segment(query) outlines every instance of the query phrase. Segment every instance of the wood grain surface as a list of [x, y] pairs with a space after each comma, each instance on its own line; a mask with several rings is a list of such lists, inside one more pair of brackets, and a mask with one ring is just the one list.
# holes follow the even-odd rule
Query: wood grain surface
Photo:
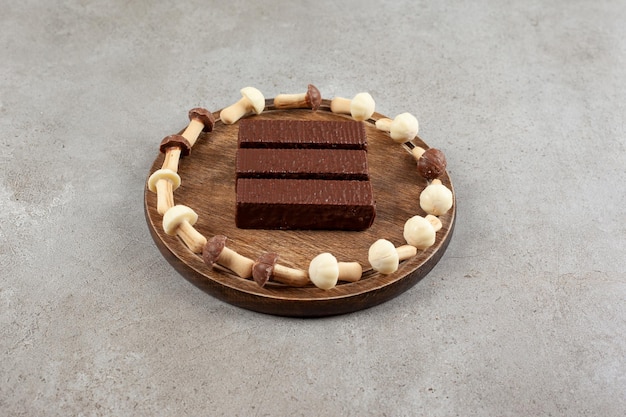
[[[353, 312], [385, 302], [402, 293], [414, 285], [434, 267], [443, 255], [452, 235], [455, 219], [456, 201], [451, 210], [440, 218], [443, 225], [433, 246], [402, 263], [395, 273], [383, 275], [371, 270], [367, 259], [369, 246], [379, 238], [388, 239], [397, 246], [404, 244], [403, 225], [413, 215], [425, 215], [419, 205], [419, 194], [428, 183], [418, 175], [413, 157], [400, 145], [393, 142], [387, 133], [377, 130], [374, 125], [375, 121], [385, 116], [375, 113], [365, 124], [369, 145], [368, 160], [377, 213], [372, 228], [358, 232], [332, 231], [295, 231], [239, 229], [235, 225], [235, 155], [237, 147], [238, 125], [226, 125], [219, 122], [219, 111], [214, 113], [217, 122], [212, 132], [202, 133], [192, 150], [191, 155], [182, 159], [178, 168], [183, 183], [174, 193], [175, 204], [186, 204], [198, 213], [199, 219], [195, 226], [198, 231], [208, 238], [219, 233], [228, 237], [227, 246], [253, 260], [266, 251], [280, 254], [280, 264], [307, 270], [311, 259], [323, 252], [330, 252], [340, 261], [357, 261], [364, 267], [363, 279], [354, 283], [340, 283], [332, 290], [322, 290], [312, 286], [294, 288], [271, 282], [262, 288], [252, 281], [243, 279], [224, 269], [211, 269], [203, 263], [201, 256], [191, 253], [179, 238], [166, 235], [162, 227], [162, 216], [156, 212], [156, 195], [145, 188], [144, 206], [147, 223], [155, 243], [168, 262], [184, 277], [199, 288], [217, 298], [240, 307], [268, 314], [297, 317], [319, 317]], [[330, 120], [352, 120], [349, 116], [339, 115], [329, 112], [329, 100], [324, 100], [321, 108], [315, 112], [305, 109], [277, 110], [273, 108], [273, 99], [267, 99], [264, 113], [252, 117], [263, 119]], [[164, 155], [159, 153], [150, 169], [149, 175], [161, 167]], [[447, 171], [440, 180], [455, 193]], [[413, 142], [423, 147], [429, 147], [418, 138]], [[160, 138], [154, 138], [157, 152]], [[164, 132], [164, 136], [174, 132]]]

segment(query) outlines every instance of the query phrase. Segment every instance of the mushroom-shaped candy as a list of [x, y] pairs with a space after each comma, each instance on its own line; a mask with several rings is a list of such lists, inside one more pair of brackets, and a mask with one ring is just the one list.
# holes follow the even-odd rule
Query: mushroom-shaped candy
[[256, 114], [260, 114], [264, 110], [265, 104], [265, 99], [262, 93], [257, 89], [253, 87], [246, 87], [240, 90], [242, 97], [240, 100], [232, 105], [225, 108], [220, 112], [220, 118], [224, 124], [233, 124], [248, 113], [253, 112]]
[[417, 119], [411, 114], [406, 112], [396, 116], [393, 120], [386, 118], [382, 118], [375, 122], [376, 127], [380, 130], [385, 131], [390, 133], [390, 136], [395, 142], [400, 144], [408, 142], [415, 138], [419, 129], [419, 124]]
[[307, 272], [303, 270], [286, 267], [277, 263], [279, 255], [275, 253], [263, 253], [255, 262], [252, 269], [252, 277], [262, 288], [271, 277], [275, 281], [288, 285], [296, 287], [307, 285], [309, 282], [309, 278]]
[[197, 222], [198, 216], [191, 208], [183, 205], [175, 205], [167, 210], [163, 216], [163, 228], [166, 234], [173, 236], [178, 235], [192, 252], [197, 253], [201, 253], [206, 242], [206, 238], [199, 233], [193, 226]]
[[373, 114], [375, 110], [375, 101], [369, 93], [364, 92], [358, 94], [351, 100], [346, 98], [336, 97], [331, 100], [330, 108], [333, 113], [350, 114], [354, 120], [361, 121], [369, 119]]
[[438, 149], [432, 148], [425, 150], [423, 148], [415, 146], [411, 152], [416, 160], [418, 173], [423, 177], [429, 180], [433, 180], [443, 174], [447, 166], [447, 162], [444, 153]]
[[254, 261], [241, 255], [225, 246], [227, 238], [222, 235], [216, 235], [207, 241], [202, 251], [202, 256], [204, 261], [208, 266], [212, 267], [217, 264], [229, 269], [242, 278], [250, 278], [252, 275], [252, 269]]
[[319, 288], [325, 290], [333, 288], [340, 279], [342, 281], [355, 282], [361, 279], [362, 273], [362, 266], [357, 262], [338, 262], [336, 258], [330, 253], [321, 253], [314, 258], [310, 263], [308, 271], [311, 282]]
[[279, 94], [274, 99], [274, 106], [278, 109], [301, 108], [309, 108], [315, 111], [319, 109], [322, 101], [321, 93], [314, 85], [310, 84], [308, 85], [307, 93], [295, 94]]
[[188, 114], [190, 122], [185, 130], [182, 134], [189, 142], [191, 147], [194, 145], [201, 132], [211, 132], [215, 123], [215, 119], [212, 113], [206, 109], [197, 107], [190, 110]]
[[148, 180], [148, 189], [157, 194], [157, 212], [162, 215], [174, 206], [173, 191], [179, 187], [181, 183], [181, 179], [177, 172], [168, 168], [162, 168], [152, 173]]
[[382, 274], [390, 274], [396, 271], [399, 266], [399, 262], [410, 258], [416, 255], [417, 250], [416, 247], [410, 245], [406, 245], [396, 248], [393, 243], [385, 239], [379, 239], [370, 246], [368, 253], [368, 260], [374, 270], [379, 272]]
[[403, 235], [408, 244], [422, 250], [426, 249], [434, 244], [436, 239], [436, 232], [441, 229], [442, 225], [441, 221], [436, 216], [430, 215], [423, 217], [416, 215], [411, 218], [405, 223], [404, 228]]
[[439, 179], [435, 179], [420, 193], [420, 207], [429, 214], [437, 216], [444, 214], [453, 206], [453, 198], [452, 191], [445, 186]]

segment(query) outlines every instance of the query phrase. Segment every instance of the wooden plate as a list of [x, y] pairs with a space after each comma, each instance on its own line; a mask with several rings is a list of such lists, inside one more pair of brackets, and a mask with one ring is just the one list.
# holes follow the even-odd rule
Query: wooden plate
[[[145, 188], [144, 209], [149, 228], [158, 248], [171, 265], [190, 282], [218, 299], [249, 310], [276, 315], [299, 317], [318, 317], [348, 313], [371, 307], [389, 300], [409, 289], [430, 272], [443, 255], [452, 235], [455, 220], [456, 202], [451, 210], [440, 218], [443, 225], [433, 246], [402, 263], [397, 271], [388, 275], [379, 274], [371, 269], [367, 258], [369, 246], [379, 238], [388, 239], [397, 246], [404, 244], [403, 225], [413, 215], [426, 215], [419, 206], [419, 194], [428, 183], [418, 175], [413, 157], [400, 145], [393, 143], [388, 134], [375, 128], [375, 121], [385, 116], [376, 113], [365, 122], [369, 145], [368, 160], [372, 184], [377, 206], [377, 215], [371, 228], [362, 232], [317, 231], [246, 230], [235, 227], [235, 189], [234, 160], [237, 147], [238, 125], [225, 125], [218, 120], [219, 112], [215, 112], [216, 122], [213, 132], [201, 134], [190, 155], [180, 160], [179, 171], [183, 184], [174, 192], [175, 204], [184, 204], [195, 210], [200, 217], [194, 228], [208, 238], [219, 233], [228, 237], [227, 246], [254, 260], [265, 251], [279, 253], [281, 264], [306, 270], [311, 259], [323, 252], [330, 252], [340, 261], [358, 261], [364, 269], [362, 280], [354, 283], [340, 283], [332, 290], [322, 290], [312, 286], [294, 288], [271, 282], [261, 289], [254, 281], [242, 279], [224, 269], [212, 269], [205, 265], [200, 256], [192, 253], [178, 237], [166, 235], [162, 228], [162, 216], [156, 212], [156, 195]], [[324, 100], [320, 110], [275, 110], [272, 99], [268, 99], [265, 112], [254, 117], [261, 119], [340, 120], [351, 118], [329, 112], [330, 100]], [[160, 152], [150, 170], [150, 174], [162, 166], [164, 156]], [[446, 171], [440, 179], [447, 187], [454, 191], [449, 175]], [[413, 142], [425, 148], [429, 147], [418, 138]]]

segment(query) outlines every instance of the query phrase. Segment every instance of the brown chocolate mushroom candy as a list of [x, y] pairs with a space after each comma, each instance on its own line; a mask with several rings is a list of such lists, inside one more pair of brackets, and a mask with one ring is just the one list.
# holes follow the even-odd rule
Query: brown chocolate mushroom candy
[[417, 170], [421, 176], [429, 180], [437, 178], [444, 173], [447, 163], [444, 153], [436, 148], [431, 148], [426, 150], [423, 154], [417, 161]]
[[203, 132], [211, 132], [215, 123], [215, 119], [212, 113], [206, 109], [197, 107], [199, 108], [194, 108], [189, 111], [189, 120], [198, 120], [204, 125]]
[[279, 255], [275, 253], [264, 253], [257, 259], [253, 266], [252, 273], [253, 279], [259, 286], [263, 287], [269, 280], [272, 276], [274, 271], [274, 267], [278, 259]]
[[227, 238], [222, 235], [216, 235], [207, 241], [202, 253], [202, 257], [204, 261], [208, 266], [212, 267], [214, 263], [216, 263], [225, 246]]
[[321, 94], [319, 90], [313, 85], [309, 84], [305, 98], [308, 106], [314, 111], [318, 110], [321, 104], [322, 100]]

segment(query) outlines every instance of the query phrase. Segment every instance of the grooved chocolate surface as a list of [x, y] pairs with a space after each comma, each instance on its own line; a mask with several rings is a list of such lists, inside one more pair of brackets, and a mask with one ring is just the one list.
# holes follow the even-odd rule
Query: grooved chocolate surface
[[269, 149], [243, 148], [237, 150], [236, 161], [236, 172], [237, 178], [273, 178], [296, 179], [328, 179], [365, 180], [369, 179], [366, 151], [362, 150], [324, 149]]
[[364, 230], [371, 225], [375, 217], [375, 205], [370, 181], [362, 181], [259, 179], [242, 179], [237, 180], [236, 225], [240, 228], [292, 229]]
[[321, 121], [299, 120], [264, 120], [244, 119], [239, 121], [238, 148], [290, 148], [311, 149], [315, 148], [338, 149], [367, 149], [367, 139], [363, 123], [355, 121]]

